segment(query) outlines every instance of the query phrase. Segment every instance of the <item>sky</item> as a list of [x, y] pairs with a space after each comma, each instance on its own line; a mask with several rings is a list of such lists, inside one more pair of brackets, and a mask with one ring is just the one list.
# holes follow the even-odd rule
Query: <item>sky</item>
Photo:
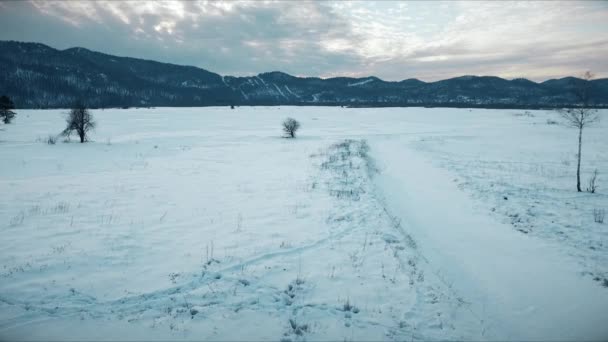
[[0, 40], [40, 42], [59, 49], [82, 47], [106, 53], [199, 67], [224, 75], [242, 76], [271, 71], [282, 71], [293, 75], [328, 77], [343, 76], [358, 77], [373, 76], [392, 81], [414, 78], [431, 81], [464, 75], [492, 75], [511, 79], [522, 77], [537, 81], [568, 76], [578, 76], [588, 69], [599, 78], [608, 77], [608, 1], [545, 2], [541, 1], [510, 2], [502, 1], [436, 1], [352, 1], [66, 1], [32, 0], [30, 1], [0, 1]]

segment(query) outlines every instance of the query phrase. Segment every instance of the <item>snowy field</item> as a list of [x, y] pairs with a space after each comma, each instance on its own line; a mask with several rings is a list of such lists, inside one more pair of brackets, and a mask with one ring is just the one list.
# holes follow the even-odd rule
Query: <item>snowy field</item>
[[[605, 120], [585, 131], [583, 145], [583, 188], [594, 168], [600, 172], [598, 194], [576, 193], [575, 183], [577, 131], [546, 121], [559, 118], [551, 111], [404, 108], [360, 109], [314, 107], [243, 107], [239, 108], [169, 108], [92, 111], [98, 123], [90, 143], [45, 143], [46, 136], [63, 130], [65, 110], [20, 110], [13, 125], [0, 125], [0, 339], [41, 340], [294, 340], [605, 340], [608, 336], [608, 222], [596, 223], [592, 212], [608, 209], [608, 110], [601, 113]], [[289, 115], [303, 123], [297, 139], [281, 139], [280, 122]]]

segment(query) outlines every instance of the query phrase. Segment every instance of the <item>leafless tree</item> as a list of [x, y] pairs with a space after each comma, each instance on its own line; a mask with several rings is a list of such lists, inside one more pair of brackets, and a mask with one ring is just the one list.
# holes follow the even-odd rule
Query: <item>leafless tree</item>
[[14, 104], [11, 99], [7, 96], [1, 96], [0, 99], [0, 118], [5, 124], [9, 124], [15, 116], [17, 114], [12, 110], [16, 108], [15, 107]]
[[296, 132], [300, 127], [300, 123], [296, 120], [292, 118], [287, 118], [283, 123], [283, 131], [291, 138], [295, 138], [295, 134]]
[[598, 111], [591, 106], [590, 97], [591, 80], [593, 79], [593, 75], [588, 71], [582, 76], [583, 80], [579, 82], [575, 85], [574, 93], [577, 103], [578, 104], [570, 108], [560, 109], [558, 112], [564, 120], [566, 125], [578, 129], [578, 143], [577, 166], [577, 191], [582, 192], [581, 188], [580, 173], [581, 161], [582, 143], [583, 129], [599, 120]]
[[66, 120], [67, 126], [62, 134], [69, 137], [69, 136], [74, 130], [79, 137], [81, 143], [88, 141], [87, 133], [96, 127], [96, 123], [93, 119], [92, 115], [89, 110], [85, 105], [81, 103], [76, 103], [70, 111]]

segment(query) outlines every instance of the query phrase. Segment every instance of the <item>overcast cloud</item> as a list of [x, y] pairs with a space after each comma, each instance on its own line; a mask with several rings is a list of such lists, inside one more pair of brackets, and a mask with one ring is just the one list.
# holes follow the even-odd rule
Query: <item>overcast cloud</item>
[[430, 81], [463, 75], [494, 75], [508, 78], [525, 77], [536, 81], [579, 74], [589, 69], [599, 77], [608, 77], [608, 3], [599, 1], [587, 2], [343, 2], [257, 1], [253, 2], [165, 1], [32, 1], [0, 2], [0, 40], [13, 40], [41, 42], [60, 49], [78, 46], [111, 54], [196, 66], [225, 75], [248, 75], [277, 70], [300, 76], [365, 76], [374, 75], [387, 80], [414, 78]]

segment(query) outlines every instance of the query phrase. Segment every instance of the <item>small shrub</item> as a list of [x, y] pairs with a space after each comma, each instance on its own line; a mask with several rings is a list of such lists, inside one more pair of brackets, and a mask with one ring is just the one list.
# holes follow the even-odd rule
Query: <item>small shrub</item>
[[50, 145], [55, 145], [57, 141], [57, 137], [53, 135], [49, 135], [46, 140], [46, 143]]
[[7, 96], [4, 95], [0, 97], [0, 118], [4, 123], [5, 124], [9, 124], [16, 115], [16, 113], [12, 110], [16, 108], [12, 100]]
[[555, 120], [551, 119], [547, 119], [546, 121], [547, 125], [556, 125], [559, 123]]
[[598, 174], [599, 174], [598, 170], [596, 168], [593, 173], [588, 183], [589, 184], [586, 190], [590, 193], [595, 193], [597, 189], [597, 185], [596, 183]]
[[309, 330], [308, 324], [300, 324], [294, 319], [289, 319], [289, 324], [292, 333], [298, 336], [301, 336]]
[[287, 136], [291, 138], [295, 138], [296, 131], [301, 127], [300, 123], [296, 120], [292, 118], [288, 118], [283, 121], [283, 130], [287, 135]]
[[347, 298], [346, 302], [343, 305], [343, 311], [350, 311], [353, 307], [348, 298]]
[[598, 223], [603, 224], [605, 215], [605, 210], [603, 209], [595, 209], [593, 210], [594, 222]]
[[351, 304], [349, 299], [347, 298], [346, 302], [343, 304], [342, 311], [347, 312], [359, 313], [359, 309], [355, 306]]

